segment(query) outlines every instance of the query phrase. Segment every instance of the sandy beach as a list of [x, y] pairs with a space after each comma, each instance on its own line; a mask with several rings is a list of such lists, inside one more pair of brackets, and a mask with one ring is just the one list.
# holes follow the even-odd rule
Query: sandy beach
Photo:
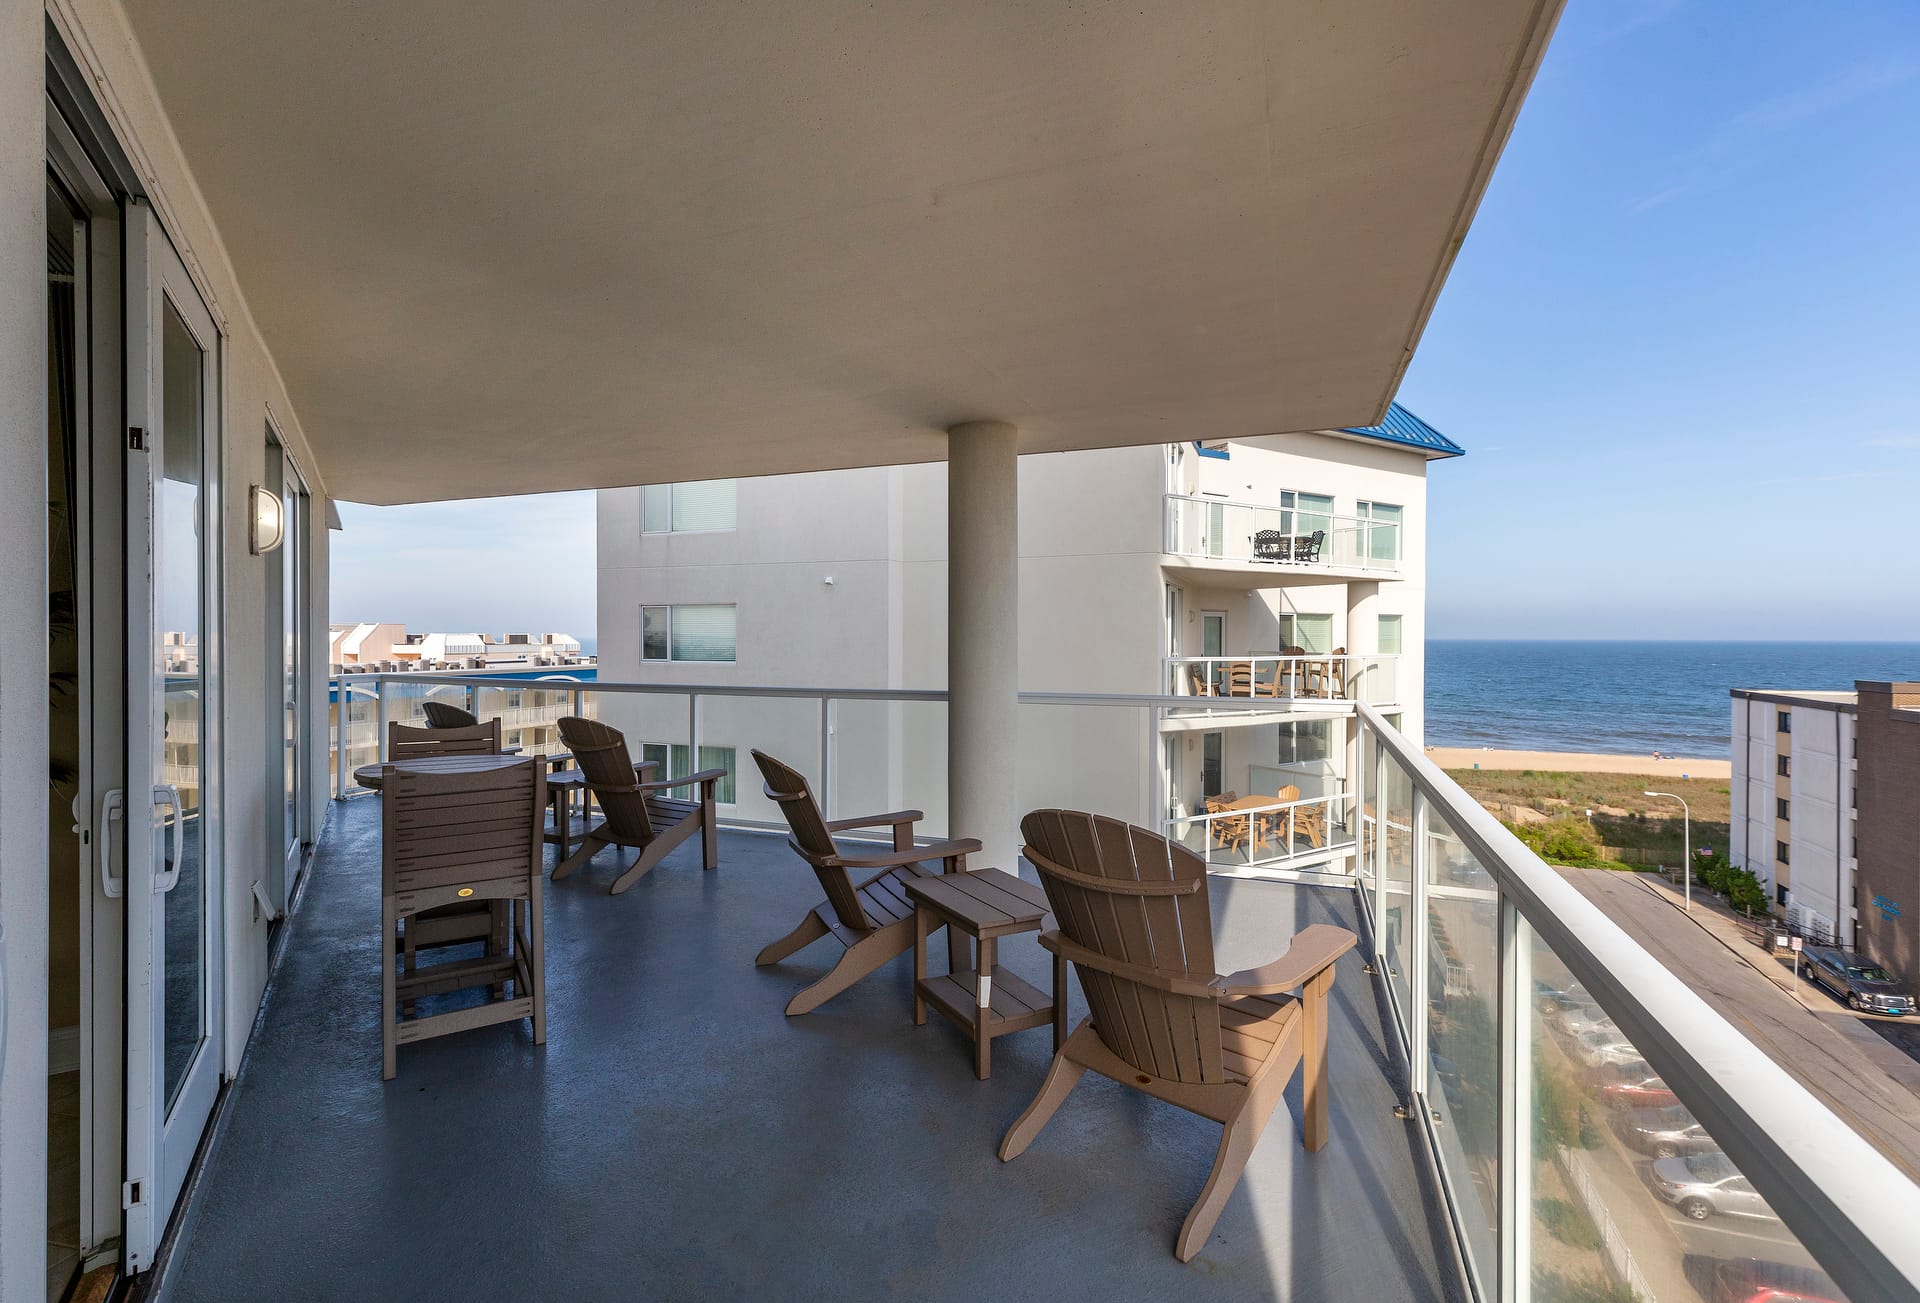
[[1641, 774], [1668, 777], [1687, 777], [1707, 779], [1731, 779], [1730, 759], [1681, 758], [1547, 751], [1530, 751], [1451, 747], [1430, 747], [1425, 750], [1429, 759], [1444, 769], [1525, 770], [1578, 773]]

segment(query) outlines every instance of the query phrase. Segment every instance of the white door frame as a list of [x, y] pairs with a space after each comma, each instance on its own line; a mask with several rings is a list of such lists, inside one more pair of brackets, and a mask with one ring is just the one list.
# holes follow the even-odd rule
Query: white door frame
[[[149, 1266], [217, 1097], [224, 1054], [224, 893], [221, 757], [223, 747], [221, 589], [222, 531], [220, 338], [210, 313], [149, 206], [135, 199], [127, 204], [126, 256], [127, 422], [127, 765], [127, 1107], [124, 1263], [130, 1274]], [[199, 733], [199, 856], [203, 907], [201, 1040], [169, 1105], [165, 1077], [165, 899], [180, 874], [161, 870], [169, 838], [184, 838], [184, 811], [163, 785], [165, 684], [158, 655], [157, 542], [161, 523], [157, 490], [164, 464], [161, 340], [169, 303], [201, 349], [200, 489], [197, 501], [200, 626], [196, 658], [203, 692]]]

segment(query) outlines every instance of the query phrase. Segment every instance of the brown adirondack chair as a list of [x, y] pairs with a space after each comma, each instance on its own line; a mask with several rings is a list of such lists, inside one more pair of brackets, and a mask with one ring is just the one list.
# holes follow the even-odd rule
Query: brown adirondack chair
[[[1249, 817], [1243, 814], [1210, 820], [1214, 838], [1223, 849], [1230, 850], [1245, 848], [1251, 834]], [[1204, 798], [1204, 808], [1208, 814], [1224, 815], [1231, 810], [1233, 802], [1238, 799], [1234, 794], [1228, 793], [1221, 796]]]
[[[697, 830], [701, 836], [704, 869], [712, 870], [718, 866], [716, 787], [728, 774], [723, 768], [703, 770], [681, 778], [645, 782], [642, 773], [656, 767], [651, 762], [633, 763], [622, 732], [601, 722], [578, 717], [563, 717], [557, 722], [561, 739], [573, 756], [606, 819], [588, 832], [580, 848], [552, 871], [556, 882], [570, 876], [606, 846], [632, 847], [640, 851], [634, 862], [613, 881], [609, 894], [622, 894]], [[668, 798], [666, 791], [698, 786], [698, 801]]]
[[477, 716], [462, 708], [443, 702], [430, 700], [423, 703], [423, 712], [429, 729], [449, 729], [474, 726], [479, 723]]
[[440, 726], [420, 727], [393, 722], [388, 723], [387, 763], [396, 763], [419, 756], [463, 754], [502, 754], [502, 723], [497, 719], [455, 727]]
[[1327, 1003], [1336, 959], [1357, 943], [1352, 932], [1316, 924], [1297, 934], [1285, 954], [1264, 966], [1221, 977], [1214, 972], [1213, 940], [1203, 859], [1155, 833], [1103, 816], [1052, 809], [1032, 812], [1023, 820], [1024, 852], [1037, 869], [1059, 928], [1041, 935], [1041, 945], [1073, 962], [1091, 1011], [1057, 1052], [1039, 1093], [1003, 1138], [998, 1154], [1004, 1162], [1024, 1153], [1087, 1069], [1225, 1125], [1213, 1167], [1175, 1242], [1175, 1257], [1189, 1261], [1205, 1243], [1297, 1064], [1302, 1066], [1304, 1147], [1317, 1152], [1328, 1140]]
[[[784, 1011], [789, 1016], [805, 1015], [896, 957], [914, 948], [914, 907], [900, 883], [909, 876], [933, 876], [924, 865], [938, 860], [946, 873], [964, 871], [966, 856], [982, 849], [977, 839], [958, 839], [916, 847], [911, 829], [925, 815], [915, 810], [828, 821], [823, 816], [803, 774], [756, 749], [751, 753], [765, 780], [764, 793], [779, 806], [791, 829], [790, 847], [811, 866], [828, 897], [785, 936], [764, 947], [755, 958], [757, 967], [776, 963], [828, 934], [846, 949], [830, 971], [792, 997]], [[890, 826], [893, 844], [892, 851], [865, 850], [847, 855], [834, 841], [833, 833]], [[855, 886], [849, 870], [879, 869], [878, 873]]]
[[[395, 1077], [398, 1045], [500, 1022], [532, 1018], [534, 1043], [544, 1043], [546, 1026], [543, 963], [542, 861], [546, 795], [544, 772], [536, 760], [501, 757], [496, 768], [467, 772], [433, 773], [394, 768], [383, 774], [383, 935], [391, 939], [402, 927], [410, 935], [420, 919], [450, 907], [476, 906], [483, 920], [489, 907], [505, 911], [508, 921], [506, 941], [477, 958], [446, 961], [416, 969], [409, 953], [404, 973], [397, 970], [392, 954], [384, 955], [382, 979], [383, 1080]], [[421, 1016], [412, 1014], [417, 999], [476, 986], [492, 986], [494, 998], [482, 1004]]]

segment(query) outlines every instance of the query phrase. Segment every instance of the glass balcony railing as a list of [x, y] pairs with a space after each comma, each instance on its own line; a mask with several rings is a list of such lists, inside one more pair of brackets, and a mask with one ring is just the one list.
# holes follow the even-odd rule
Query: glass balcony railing
[[1436, 1168], [1476, 1296], [1485, 1300], [1876, 1300], [1920, 1297], [1920, 1242], [1909, 1226], [1920, 1192], [1898, 1169], [1518, 841], [1368, 707], [1361, 705], [1358, 885], [1411, 1083], [1407, 1109]]
[[1166, 658], [1166, 689], [1173, 695], [1211, 698], [1264, 699], [1321, 704], [1361, 700], [1378, 707], [1398, 703], [1398, 657], [1390, 655], [1354, 655], [1341, 653], [1312, 655], [1179, 656]]
[[1165, 498], [1165, 551], [1169, 555], [1199, 560], [1224, 561], [1286, 569], [1397, 572], [1401, 567], [1402, 537], [1399, 523], [1210, 497], [1169, 494]]
[[[1193, 698], [1022, 694], [1017, 755], [1021, 807], [1085, 808], [1158, 828], [1207, 855], [1216, 871], [1253, 877], [1319, 856], [1329, 875], [1295, 874], [1353, 889], [1387, 1014], [1389, 1072], [1442, 1200], [1471, 1296], [1483, 1302], [1845, 1300], [1920, 1299], [1920, 1238], [1911, 1234], [1920, 1188], [1504, 829], [1365, 701], [1351, 701], [1350, 746], [1329, 750], [1327, 781], [1287, 796], [1290, 774], [1245, 761], [1263, 793], [1228, 811], [1181, 806], [1172, 761], [1187, 750]], [[530, 738], [565, 711], [595, 715], [624, 730], [637, 759], [659, 758], [669, 775], [724, 767], [722, 821], [742, 827], [784, 827], [750, 765], [750, 747], [777, 753], [808, 775], [829, 817], [921, 805], [925, 836], [948, 832], [945, 693], [607, 684], [532, 687], [520, 680], [363, 675], [336, 691], [338, 774], [377, 757], [379, 724], [415, 711], [421, 690], [456, 689]], [[1284, 702], [1249, 697], [1235, 711], [1270, 712], [1283, 732], [1299, 712]], [[527, 753], [558, 753], [557, 732]], [[1255, 736], [1238, 723], [1222, 737]]]

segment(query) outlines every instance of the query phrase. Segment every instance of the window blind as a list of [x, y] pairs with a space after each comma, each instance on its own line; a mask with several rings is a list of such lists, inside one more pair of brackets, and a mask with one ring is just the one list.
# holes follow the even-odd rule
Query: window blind
[[730, 605], [678, 605], [673, 608], [670, 631], [671, 659], [675, 661], [732, 662], [736, 659], [736, 606]]
[[733, 530], [736, 526], [736, 481], [732, 478], [672, 484], [671, 503], [671, 527], [674, 532]]

